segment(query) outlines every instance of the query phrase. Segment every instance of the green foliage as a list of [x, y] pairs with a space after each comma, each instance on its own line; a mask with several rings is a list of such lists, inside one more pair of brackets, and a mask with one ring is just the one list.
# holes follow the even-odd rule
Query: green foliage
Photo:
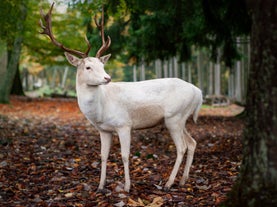
[[[63, 59], [63, 51], [52, 44], [49, 38], [45, 35], [40, 34], [41, 29], [38, 23], [41, 18], [40, 13], [41, 8], [46, 15], [51, 5], [47, 2], [38, 5], [36, 1], [30, 1], [29, 7], [29, 11], [26, 22], [27, 26], [25, 34], [24, 49], [23, 55], [27, 56], [31, 56], [31, 61], [38, 62], [43, 65], [53, 65], [51, 64], [64, 65], [66, 62], [64, 57]], [[56, 10], [55, 6], [52, 15], [52, 22], [53, 32], [56, 39], [67, 47], [68, 47], [82, 51], [86, 51], [86, 44], [84, 39], [85, 35], [85, 29], [82, 22], [78, 10], [69, 10], [66, 14], [60, 13]], [[56, 58], [60, 56], [61, 58]]]
[[232, 65], [232, 61], [239, 58], [239, 55], [236, 49], [236, 37], [249, 34], [251, 27], [251, 21], [246, 8], [245, 1], [241, 1], [237, 0], [231, 1], [226, 0], [224, 1], [213, 1], [209, 0], [207, 1], [203, 1], [203, 7], [205, 23], [207, 28], [209, 32], [213, 38], [211, 42], [212, 49], [213, 53], [213, 59], [217, 58], [215, 54], [218, 46], [223, 46], [223, 58], [228, 66]]
[[[67, 1], [69, 6], [65, 14], [58, 14], [55, 10], [53, 13], [53, 25], [55, 34], [58, 40], [62, 40], [62, 43], [73, 48], [81, 50], [85, 50], [86, 46], [82, 37], [86, 31], [89, 40], [93, 46], [90, 55], [94, 55], [101, 45], [98, 29], [95, 26], [93, 18], [96, 13], [100, 19], [100, 12], [104, 3], [105, 13], [106, 34], [110, 35], [112, 40], [112, 45], [108, 52], [112, 53], [114, 59], [120, 56], [123, 61], [132, 59], [137, 61], [143, 57], [148, 62], [157, 59], [166, 59], [177, 55], [181, 61], [185, 61], [191, 58], [191, 45], [211, 48], [213, 59], [216, 55], [216, 50], [219, 46], [223, 48], [223, 54], [222, 58], [229, 66], [233, 62], [231, 61], [239, 57], [235, 47], [235, 41], [236, 37], [244, 34], [248, 34], [250, 30], [250, 19], [246, 11], [245, 2], [237, 0], [231, 1], [209, 0], [205, 1], [199, 0], [194, 1], [182, 0], [167, 0], [162, 2], [158, 0], [144, 1], [124, 0], [88, 1], [90, 0], [81, 1], [75, 0], [73, 1]], [[36, 52], [44, 56], [56, 57], [62, 52], [50, 44], [47, 38], [39, 37], [41, 49], [32, 46], [37, 43], [27, 45], [33, 49], [32, 52]], [[49, 5], [43, 5], [44, 10], [48, 11]], [[33, 10], [37, 10], [34, 3]], [[35, 19], [40, 18], [36, 15]], [[49, 62], [48, 58], [45, 62]]]
[[174, 56], [179, 54], [180, 60], [186, 60], [191, 58], [191, 54], [190, 49], [192, 45], [211, 47], [213, 52], [213, 57], [215, 60], [215, 52], [217, 48], [222, 46], [224, 52], [222, 58], [227, 65], [231, 65], [233, 60], [239, 57], [235, 48], [236, 42], [236, 37], [250, 32], [250, 19], [247, 13], [244, 1], [203, 1], [199, 0], [193, 1], [184, 0], [166, 1], [162, 3], [158, 0], [154, 0], [144, 4], [136, 0], [137, 5], [133, 8], [140, 8], [136, 10], [131, 10], [130, 30], [131, 38], [138, 40], [131, 46], [137, 54], [142, 55], [147, 59], [152, 60], [159, 58], [162, 59]]
[[0, 39], [7, 41], [10, 41], [16, 34], [16, 22], [19, 17], [20, 19], [20, 9], [21, 5], [23, 2], [23, 0], [3, 0], [5, 1], [1, 1], [0, 12], [0, 20], [1, 26], [0, 35]]
[[[105, 33], [110, 36], [112, 40], [112, 44], [107, 53], [112, 53], [112, 59], [132, 65], [137, 64], [143, 59], [148, 63], [156, 59], [160, 59], [164, 60], [177, 55], [180, 61], [185, 61], [190, 60], [193, 56], [192, 46], [209, 48], [212, 52], [212, 57], [216, 58], [216, 50], [219, 46], [223, 48], [223, 54], [222, 58], [227, 65], [231, 65], [233, 60], [240, 57], [235, 47], [236, 43], [236, 37], [249, 34], [250, 28], [250, 19], [246, 11], [245, 1], [235, 0], [231, 1], [225, 0], [197, 0], [193, 1], [185, 0], [166, 0], [162, 1], [158, 0], [139, 1], [135, 0], [81, 0], [68, 0], [66, 1], [58, 0], [54, 8], [52, 16], [53, 26], [53, 31], [58, 41], [68, 47], [82, 51], [85, 51], [87, 47], [83, 37], [87, 36], [92, 45], [90, 55], [94, 56], [101, 45], [101, 40], [99, 32], [94, 23], [94, 16], [96, 13], [99, 20], [103, 3], [105, 11]], [[26, 3], [28, 10], [27, 18], [24, 25], [24, 35], [23, 48], [21, 56], [21, 60], [26, 60], [44, 65], [62, 65], [67, 64], [62, 50], [51, 44], [48, 37], [39, 33], [41, 30], [38, 23], [40, 18], [40, 8], [46, 13], [50, 9], [50, 4], [48, 0], [43, 0], [38, 3], [36, 0], [5, 0], [1, 2], [0, 11], [0, 21], [1, 25], [0, 38], [5, 44], [16, 35], [16, 23], [20, 15], [19, 11], [22, 5]], [[59, 4], [68, 6], [65, 13], [60, 13], [57, 9]], [[132, 70], [128, 69], [119, 73], [130, 73], [128, 74], [117, 74], [118, 77], [130, 76]], [[118, 68], [114, 64], [111, 68]]]
[[29, 1], [27, 0], [26, 1], [22, 0], [3, 0], [5, 1], [1, 1], [0, 10], [0, 23], [1, 27], [0, 34], [0, 40], [5, 43], [6, 43], [7, 48], [5, 48], [9, 51], [13, 50], [14, 44], [14, 40], [17, 38], [22, 36], [22, 31], [24, 27], [25, 27], [24, 22], [26, 11], [27, 6]]

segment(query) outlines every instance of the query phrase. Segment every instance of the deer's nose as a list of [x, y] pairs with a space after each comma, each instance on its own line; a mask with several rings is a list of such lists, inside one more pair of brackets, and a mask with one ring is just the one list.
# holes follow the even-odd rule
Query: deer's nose
[[106, 76], [106, 77], [103, 78], [107, 81], [108, 84], [111, 80], [111, 77]]

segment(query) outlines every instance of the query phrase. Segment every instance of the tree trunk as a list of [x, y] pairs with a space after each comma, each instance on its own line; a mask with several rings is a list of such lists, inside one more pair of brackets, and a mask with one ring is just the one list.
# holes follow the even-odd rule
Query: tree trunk
[[22, 95], [20, 96], [24, 95], [22, 84], [20, 76], [19, 66], [17, 66], [16, 72], [13, 83], [12, 87], [11, 94], [16, 95]]
[[242, 70], [243, 74], [242, 81], [243, 85], [242, 86], [242, 104], [245, 105], [246, 105], [247, 86], [248, 84], [249, 69], [250, 61], [250, 41], [248, 36], [246, 37], [245, 38], [245, 42], [246, 42], [243, 48], [243, 53], [246, 58], [243, 59], [244, 65], [244, 69]]
[[[241, 80], [241, 72], [242, 70], [241, 65], [241, 61], [237, 60], [239, 61], [236, 61], [235, 72], [235, 82], [236, 80], [235, 88], [236, 86], [235, 91], [235, 97], [236, 101], [241, 102], [242, 100], [241, 89], [242, 91]], [[240, 50], [240, 38], [237, 38], [237, 49]]]
[[215, 74], [214, 72], [215, 78], [215, 85], [214, 87], [215, 91], [215, 95], [220, 95], [221, 93], [221, 80], [220, 76], [221, 78], [220, 65], [220, 49], [218, 49], [217, 60], [215, 66]]
[[181, 76], [183, 80], [186, 80], [186, 63], [182, 62], [184, 63], [181, 64], [182, 76]]
[[140, 70], [140, 81], [144, 81], [145, 79], [145, 63], [144, 58], [142, 58]]
[[238, 206], [257, 207], [277, 206], [277, 157], [276, 155], [277, 149], [277, 84], [276, 80], [277, 74], [277, 61], [276, 57], [277, 45], [276, 43], [277, 31], [276, 21], [277, 17], [277, 2], [273, 0], [248, 1], [248, 6], [252, 16], [251, 53], [251, 66], [250, 75], [248, 83], [247, 108], [247, 123], [243, 141], [243, 159], [239, 177], [236, 184], [233, 189], [229, 199], [228, 206]]
[[16, 71], [18, 68], [19, 61], [21, 49], [21, 45], [23, 40], [23, 38], [22, 34], [24, 29], [23, 27], [24, 23], [27, 13], [27, 9], [25, 4], [22, 4], [20, 8], [21, 15], [17, 22], [17, 30], [16, 35], [11, 45], [11, 49], [9, 50], [8, 51], [8, 60], [7, 69], [1, 82], [0, 83], [0, 103], [9, 103], [9, 96], [11, 92], [14, 79], [15, 75], [16, 75]]
[[[52, 74], [51, 86], [50, 84], [51, 88], [55, 88], [56, 86], [57, 71], [57, 67], [52, 68], [54, 69], [53, 76]], [[34, 85], [34, 81], [33, 84], [31, 85]]]
[[172, 58], [169, 58], [168, 64], [169, 66], [168, 65], [169, 71], [169, 77], [172, 78], [173, 76], [173, 63], [171, 62], [173, 62]]
[[188, 82], [191, 83], [192, 83], [192, 78], [191, 65], [192, 64], [188, 63]]
[[235, 72], [235, 98], [237, 102], [241, 102], [242, 99], [241, 94], [241, 61], [236, 61]]
[[202, 57], [201, 56], [201, 49], [199, 49], [197, 57], [197, 68], [198, 82], [198, 86], [203, 92], [203, 83], [202, 74], [201, 61]]
[[[0, 79], [2, 82], [2, 76], [3, 78], [5, 74], [7, 69], [7, 52], [6, 45], [4, 45], [4, 43], [1, 42], [1, 38], [0, 41], [0, 48], [1, 46], [5, 48], [3, 50], [2, 52], [0, 49], [0, 75], [1, 79]], [[3, 46], [1, 45], [3, 44]]]
[[0, 86], [0, 103], [9, 103], [9, 98], [11, 91], [15, 75], [16, 75], [16, 71], [17, 69], [20, 56], [21, 46], [22, 41], [22, 37], [17, 37], [14, 42], [14, 44], [12, 50], [8, 56], [8, 64], [7, 69], [3, 78], [3, 81], [1, 81]]
[[137, 66], [135, 63], [133, 66], [133, 82], [136, 82], [137, 80]]
[[160, 59], [157, 59], [155, 62], [155, 68], [156, 78], [161, 78], [162, 76], [162, 64]]
[[179, 77], [178, 64], [177, 57], [175, 57], [177, 56], [173, 57], [173, 66], [174, 76], [172, 76], [178, 78]]
[[235, 100], [235, 79], [234, 70], [235, 70], [234, 68], [230, 68], [230, 72], [228, 82], [228, 94], [229, 98], [232, 98], [230, 99]]
[[214, 93], [214, 86], [213, 88], [214, 80], [214, 66], [213, 62], [209, 62], [209, 72], [208, 87], [208, 95], [213, 95]]
[[164, 78], [167, 78], [168, 76], [168, 61], [167, 60], [163, 60], [163, 68]]
[[61, 87], [64, 91], [65, 89], [66, 81], [69, 68], [70, 67], [66, 66], [64, 71], [62, 80]]

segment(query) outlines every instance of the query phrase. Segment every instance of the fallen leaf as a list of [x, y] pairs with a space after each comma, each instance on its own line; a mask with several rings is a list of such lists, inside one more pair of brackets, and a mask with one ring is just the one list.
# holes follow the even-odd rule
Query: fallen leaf
[[200, 190], [207, 190], [211, 188], [211, 185], [207, 186], [208, 185], [204, 185], [202, 186], [196, 185], [196, 187]]
[[113, 205], [117, 207], [121, 207], [125, 206], [125, 203], [123, 201], [121, 201], [115, 204]]
[[152, 203], [148, 204], [147, 207], [159, 207], [163, 205], [163, 198], [161, 197], [157, 197], [153, 199]]
[[138, 197], [138, 201], [134, 201], [133, 199], [129, 198], [128, 201], [128, 206], [132, 206], [137, 207], [141, 206], [144, 207], [145, 206], [141, 199], [139, 198]]
[[72, 193], [66, 193], [64, 196], [67, 198], [73, 197], [74, 193], [70, 192]]
[[[193, 162], [188, 179], [183, 187], [177, 187], [180, 173], [179, 171], [171, 191], [164, 192], [162, 188], [170, 175], [176, 156], [175, 146], [164, 124], [147, 130], [133, 130], [130, 160], [130, 172], [132, 183], [130, 193], [124, 193], [124, 169], [120, 153], [120, 144], [117, 135], [113, 135], [113, 146], [110, 151], [109, 159], [107, 165], [107, 176], [104, 194], [97, 192], [101, 171], [100, 141], [99, 134], [84, 117], [78, 108], [76, 99], [32, 99], [12, 97], [10, 105], [0, 104], [0, 168], [1, 174], [0, 189], [0, 206], [55, 206], [59, 207], [66, 206], [94, 206], [109, 207], [116, 204], [128, 206], [133, 198], [133, 206], [146, 206], [150, 207], [163, 206], [219, 206], [231, 189], [237, 176], [241, 162], [241, 153], [242, 149], [241, 140], [244, 125], [243, 120], [230, 117], [231, 112], [236, 106], [232, 105], [225, 108], [214, 108], [201, 110], [197, 126], [189, 119], [187, 125], [188, 130], [198, 143], [195, 153]], [[185, 161], [179, 169], [183, 170]]]

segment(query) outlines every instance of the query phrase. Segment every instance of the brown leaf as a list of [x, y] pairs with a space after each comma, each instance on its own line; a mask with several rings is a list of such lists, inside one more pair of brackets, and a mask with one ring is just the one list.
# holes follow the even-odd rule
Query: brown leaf
[[231, 105], [230, 107], [205, 109], [205, 114], [199, 117], [197, 126], [189, 119], [186, 127], [198, 144], [195, 152], [194, 159], [189, 178], [183, 187], [177, 187], [185, 162], [185, 157], [174, 183], [174, 189], [164, 193], [162, 188], [167, 180], [174, 165], [176, 154], [175, 146], [168, 132], [163, 125], [149, 129], [131, 132], [133, 141], [131, 146], [130, 167], [132, 186], [129, 194], [118, 191], [119, 182], [124, 186], [124, 169], [120, 153], [120, 144], [116, 135], [114, 137], [107, 167], [106, 193], [96, 193], [99, 182], [101, 163], [99, 134], [84, 117], [79, 110], [75, 99], [31, 99], [12, 97], [10, 105], [0, 105], [0, 171], [1, 175], [0, 184], [0, 206], [27, 206], [31, 205], [42, 206], [106, 206], [121, 205], [130, 203], [134, 206], [146, 206], [150, 207], [161, 206], [217, 206], [226, 198], [226, 194], [230, 191], [235, 181], [241, 162], [241, 140], [244, 124], [242, 120], [230, 117], [235, 106]]
[[128, 200], [128, 206], [139, 207], [140, 206], [144, 207], [145, 205], [139, 197], [138, 200], [139, 201], [135, 201], [130, 198]]

